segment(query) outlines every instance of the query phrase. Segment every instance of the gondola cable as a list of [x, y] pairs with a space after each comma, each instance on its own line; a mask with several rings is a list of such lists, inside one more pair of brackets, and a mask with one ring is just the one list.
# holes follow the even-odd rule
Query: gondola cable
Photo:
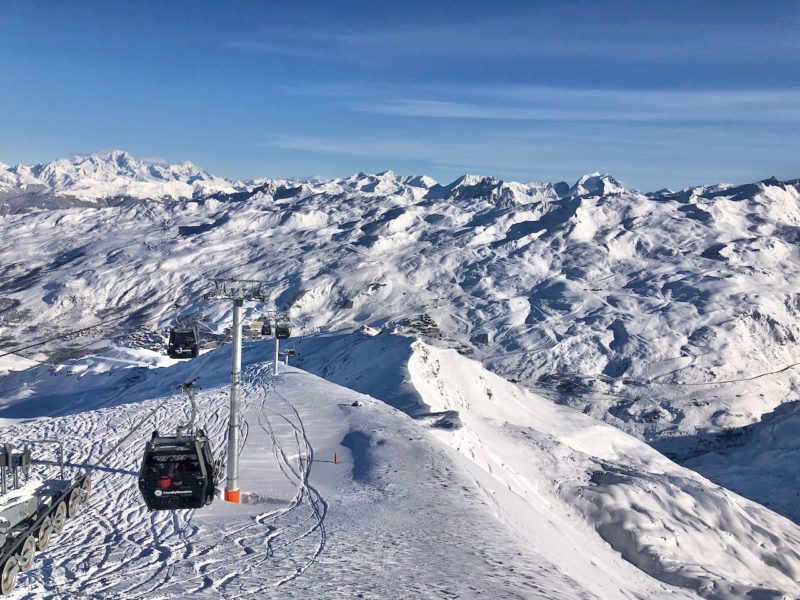
[[[98, 460], [85, 471], [89, 474], [103, 463], [108, 458], [116, 452], [119, 448], [133, 433], [139, 429], [150, 419], [168, 402], [174, 398], [173, 394], [163, 400], [135, 425], [131, 428], [125, 436], [120, 440]], [[200, 371], [221, 346], [220, 345], [209, 353], [186, 380], [191, 382]]]
[[[214, 500], [216, 486], [222, 474], [222, 460], [214, 458], [210, 440], [203, 429], [194, 427], [197, 411], [194, 395], [195, 377], [216, 352], [220, 345], [201, 362], [186, 381], [178, 389], [189, 396], [190, 410], [187, 423], [178, 425], [174, 435], [161, 436], [156, 428], [146, 443], [138, 478], [138, 486], [145, 503], [150, 511], [203, 508]], [[164, 400], [146, 417], [149, 418], [164, 405]], [[137, 428], [144, 424], [146, 419], [137, 424]]]
[[128, 313], [114, 318], [98, 322], [90, 326], [57, 335], [53, 337], [30, 344], [26, 346], [9, 351], [0, 354], [0, 358], [17, 354], [23, 351], [46, 344], [53, 341], [64, 339], [69, 336], [75, 335], [95, 328], [104, 325], [121, 320], [129, 316]]

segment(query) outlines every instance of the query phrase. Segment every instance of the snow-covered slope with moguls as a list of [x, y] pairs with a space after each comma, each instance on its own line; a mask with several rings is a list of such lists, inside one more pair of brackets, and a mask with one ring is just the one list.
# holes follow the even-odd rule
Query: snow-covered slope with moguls
[[349, 328], [395, 322], [427, 313], [437, 328], [437, 335], [470, 348], [487, 366], [507, 377], [565, 392], [564, 400], [650, 440], [746, 426], [794, 395], [795, 373], [790, 370], [756, 382], [713, 386], [713, 382], [739, 380], [780, 369], [798, 361], [798, 236], [800, 215], [798, 183], [770, 180], [746, 186], [715, 186], [651, 195], [626, 191], [608, 175], [583, 176], [575, 185], [510, 183], [488, 177], [465, 176], [445, 186], [426, 178], [402, 178], [389, 172], [310, 184], [262, 180], [248, 191], [183, 200], [139, 200], [109, 205], [34, 210], [4, 215], [0, 221], [0, 305], [16, 315], [21, 302], [31, 319], [8, 318], [0, 335], [12, 335], [20, 325], [48, 328], [53, 323], [88, 322], [112, 311], [135, 313], [126, 323], [167, 325], [174, 315], [163, 308], [175, 302], [185, 307], [182, 318], [198, 312], [213, 321], [221, 308], [198, 300], [210, 276], [233, 275], [270, 280], [274, 305], [290, 309], [294, 320], [307, 327]]
[[[586, 526], [556, 508], [541, 533], [551, 539], [550, 546], [534, 542], [496, 518], [494, 505], [457, 459], [433, 438], [429, 427], [375, 400], [290, 367], [276, 377], [264, 359], [271, 355], [269, 344], [245, 345], [243, 442], [240, 485], [246, 502], [237, 506], [219, 500], [203, 510], [148, 514], [138, 495], [135, 480], [143, 444], [153, 427], [166, 432], [184, 421], [189, 411], [185, 400], [169, 394], [209, 355], [182, 364], [146, 351], [111, 351], [53, 369], [42, 367], [0, 381], [2, 438], [21, 436], [65, 438], [68, 464], [74, 469], [93, 463], [166, 397], [166, 405], [95, 472], [93, 498], [83, 513], [71, 520], [54, 546], [39, 554], [33, 570], [22, 577], [15, 595], [20, 598], [123, 597], [130, 598], [218, 597], [232, 595], [291, 598], [441, 598], [689, 598], [693, 595], [657, 581], [628, 564]], [[217, 448], [223, 446], [227, 403], [226, 387], [230, 357], [227, 345], [212, 355], [199, 374], [199, 420]]]
[[[169, 325], [197, 322], [204, 336], [220, 340], [230, 317], [228, 304], [203, 298], [211, 277], [238, 277], [267, 281], [270, 301], [246, 306], [245, 315], [256, 330], [263, 310], [286, 309], [295, 324], [302, 367], [424, 419], [420, 413], [447, 410], [453, 394], [422, 393], [412, 376], [419, 353], [395, 340], [419, 339], [434, 352], [455, 351], [476, 361], [475, 366], [517, 385], [504, 391], [520, 409], [492, 424], [478, 398], [458, 416], [465, 431], [446, 441], [452, 459], [478, 481], [488, 465], [498, 474], [497, 461], [510, 467], [508, 479], [491, 473], [490, 483], [513, 488], [511, 504], [537, 501], [523, 490], [546, 492], [584, 522], [595, 542], [609, 546], [651, 577], [709, 597], [734, 597], [790, 590], [797, 579], [795, 525], [771, 511], [798, 521], [793, 460], [798, 419], [794, 406], [800, 386], [800, 269], [800, 182], [770, 180], [738, 186], [724, 184], [648, 194], [628, 190], [608, 174], [592, 173], [574, 183], [518, 183], [469, 174], [444, 184], [423, 176], [399, 176], [389, 171], [328, 181], [257, 180], [188, 193], [123, 193], [69, 196], [64, 190], [135, 187], [138, 176], [94, 171], [67, 183], [6, 166], [0, 203], [0, 344], [11, 354], [0, 357], [3, 372], [19, 370], [20, 386], [4, 393], [13, 399], [35, 397], [25, 380], [38, 364], [94, 355], [110, 345], [158, 349]], [[616, 427], [630, 452], [585, 451], [535, 420], [542, 396]], [[520, 483], [534, 476], [516, 460], [552, 465], [566, 455], [580, 465], [560, 491]], [[478, 444], [489, 449], [469, 465], [461, 454]], [[606, 438], [616, 431], [599, 424], [589, 430]], [[179, 169], [170, 171], [181, 185], [192, 185]], [[26, 343], [53, 337], [53, 341], [26, 350]], [[17, 417], [38, 417], [35, 403]], [[92, 325], [96, 327], [66, 337], [63, 332]], [[523, 444], [533, 427], [537, 444]], [[711, 538], [722, 552], [703, 546]], [[673, 465], [665, 455], [700, 474]], [[565, 497], [568, 489], [584, 500]], [[505, 504], [495, 509], [502, 521]]]

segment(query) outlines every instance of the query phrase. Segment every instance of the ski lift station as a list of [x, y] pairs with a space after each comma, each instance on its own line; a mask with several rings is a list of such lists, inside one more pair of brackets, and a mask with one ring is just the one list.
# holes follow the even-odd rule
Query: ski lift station
[[[5, 595], [10, 594], [16, 586], [19, 573], [30, 570], [34, 563], [35, 554], [46, 549], [64, 530], [68, 520], [78, 515], [82, 507], [88, 500], [91, 490], [91, 480], [87, 471], [66, 477], [62, 445], [56, 440], [32, 440], [23, 442], [22, 446], [7, 444], [0, 447], [0, 483], [2, 494], [0, 499], [0, 591]], [[58, 467], [55, 473], [48, 473], [53, 478], [44, 479], [33, 475], [31, 468], [35, 451], [39, 451], [50, 445], [57, 447]]]

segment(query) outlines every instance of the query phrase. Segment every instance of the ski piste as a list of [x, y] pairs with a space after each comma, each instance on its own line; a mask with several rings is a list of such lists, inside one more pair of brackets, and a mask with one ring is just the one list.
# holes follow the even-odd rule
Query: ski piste
[[[159, 196], [73, 195], [59, 183], [6, 188], [0, 218], [0, 308], [7, 350], [0, 352], [2, 441], [64, 440], [70, 500], [82, 471], [93, 468], [89, 504], [43, 552], [29, 552], [39, 530], [15, 537], [11, 557], [33, 562], [13, 593], [22, 597], [182, 597], [189, 594], [300, 597], [444, 597], [575, 598], [797, 596], [798, 532], [793, 492], [797, 411], [793, 409], [797, 301], [790, 221], [797, 218], [798, 183], [770, 180], [743, 186], [708, 186], [647, 194], [626, 190], [608, 175], [585, 175], [573, 186], [508, 182], [468, 175], [447, 185], [385, 173], [324, 182], [229, 182], [233, 190]], [[152, 430], [171, 435], [189, 422], [190, 405], [176, 388], [198, 378], [197, 421], [217, 460], [226, 453], [231, 367], [229, 305], [204, 298], [211, 278], [231, 275], [268, 281], [272, 304], [244, 307], [240, 504], [217, 497], [203, 509], [149, 513], [135, 484]], [[182, 359], [168, 358], [168, 333], [192, 331]], [[278, 329], [291, 337], [282, 354], [262, 334], [277, 337]], [[33, 484], [54, 466], [33, 464]], [[105, 186], [103, 157], [98, 157], [98, 181]]]

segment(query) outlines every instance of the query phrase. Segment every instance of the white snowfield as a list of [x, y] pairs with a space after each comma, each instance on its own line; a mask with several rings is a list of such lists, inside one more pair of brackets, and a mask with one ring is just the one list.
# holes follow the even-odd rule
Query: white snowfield
[[[186, 419], [187, 400], [175, 395], [155, 418], [94, 473], [94, 492], [87, 509], [71, 522], [52, 547], [38, 555], [34, 570], [20, 577], [16, 598], [316, 597], [321, 598], [695, 598], [790, 598], [799, 593], [798, 526], [762, 507], [738, 497], [681, 468], [632, 437], [563, 406], [559, 407], [495, 376], [455, 352], [415, 342], [406, 372], [420, 398], [436, 411], [458, 411], [463, 427], [451, 430], [431, 426], [441, 415], [412, 418], [378, 401], [291, 367], [272, 377], [269, 343], [246, 345], [241, 486], [246, 503], [237, 506], [218, 499], [208, 509], [148, 514], [137, 492], [136, 477], [145, 441], [154, 426], [166, 433]], [[72, 469], [89, 466], [190, 374], [198, 360], [178, 363], [143, 350], [113, 351], [56, 368], [38, 367], [0, 381], [1, 415], [17, 419], [2, 428], [2, 439], [58, 436], [67, 441], [67, 462]], [[230, 351], [225, 347], [212, 356], [200, 374], [199, 421], [219, 448], [224, 443]]]
[[[74, 205], [51, 198], [43, 209], [11, 202], [5, 215], [0, 204], [0, 335], [13, 339], [24, 326], [45, 333], [54, 324], [92, 323], [105, 316], [127, 313], [126, 328], [142, 325], [165, 327], [176, 314], [166, 308], [177, 302], [183, 319], [196, 315], [217, 324], [225, 308], [200, 301], [210, 276], [235, 275], [271, 281], [276, 305], [290, 307], [293, 320], [309, 328], [349, 329], [428, 314], [442, 336], [471, 347], [482, 362], [507, 378], [564, 392], [562, 400], [648, 440], [679, 437], [675, 455], [697, 443], [697, 432], [714, 433], [745, 427], [797, 395], [798, 371], [791, 369], [753, 381], [740, 381], [800, 362], [800, 306], [797, 245], [800, 241], [800, 183], [771, 180], [737, 187], [723, 185], [647, 195], [626, 190], [608, 175], [585, 175], [575, 184], [525, 184], [469, 175], [443, 186], [426, 177], [399, 177], [389, 172], [325, 182], [255, 181], [229, 195], [215, 193], [174, 200], [185, 195], [150, 193], [112, 205]], [[54, 172], [69, 171], [73, 186], [135, 182], [155, 175], [123, 152], [52, 162]], [[170, 165], [158, 167], [182, 185], [194, 185], [193, 167]], [[136, 166], [132, 175], [118, 163]]]
[[[546, 547], [536, 547], [496, 517], [471, 476], [444, 448], [431, 439], [427, 427], [377, 401], [289, 367], [276, 379], [267, 363], [255, 362], [245, 368], [243, 444], [241, 485], [246, 503], [238, 506], [218, 500], [205, 510], [148, 514], [137, 492], [136, 478], [141, 452], [152, 427], [146, 427], [95, 473], [94, 492], [87, 510], [69, 524], [53, 547], [38, 555], [34, 570], [20, 578], [17, 598], [180, 598], [184, 597], [397, 598], [490, 597], [495, 598], [584, 598], [656, 596], [682, 597], [641, 573], [599, 543], [600, 556], [620, 570], [609, 583], [601, 567], [582, 560], [577, 566], [559, 564]], [[187, 374], [192, 365], [160, 360], [156, 369], [136, 366], [154, 362], [144, 351], [137, 354], [115, 353], [51, 371], [41, 366], [25, 379], [28, 393], [12, 396], [20, 374], [3, 381], [4, 415], [33, 411], [50, 416], [3, 427], [2, 436], [59, 436], [66, 439], [69, 466], [82, 468], [100, 456]], [[199, 395], [200, 422], [218, 446], [223, 443], [227, 398], [223, 384], [231, 360], [227, 349], [210, 360], [199, 381], [206, 387]], [[159, 413], [154, 424], [163, 432], [178, 426], [188, 407], [178, 396]], [[246, 347], [246, 356], [269, 355], [268, 346]], [[553, 513], [551, 518], [572, 530], [567, 516]]]
[[24, 357], [13, 354], [0, 357], [0, 376], [3, 376], [11, 372], [23, 370], [31, 368], [38, 364], [36, 361], [28, 359]]
[[[256, 359], [248, 370], [251, 474], [271, 473], [251, 485], [268, 502], [231, 521], [222, 504], [172, 521], [143, 513], [133, 478], [140, 446], [133, 441], [109, 468], [106, 490], [115, 509], [71, 542], [40, 556], [49, 565], [22, 578], [30, 594], [177, 597], [202, 588], [211, 597], [230, 591], [304, 597], [351, 597], [369, 580], [364, 597], [622, 597], [799, 598], [798, 540], [800, 340], [800, 182], [765, 181], [741, 186], [721, 185], [646, 194], [627, 190], [610, 176], [594, 173], [569, 184], [507, 182], [469, 175], [443, 186], [428, 178], [361, 174], [333, 181], [221, 180], [187, 165], [149, 165], [114, 151], [29, 169], [0, 165], [0, 346], [15, 352], [1, 358], [0, 399], [4, 436], [73, 432], [72, 460], [78, 464], [100, 455], [133, 419], [179, 384], [192, 367], [174, 364], [145, 349], [162, 346], [161, 332], [178, 323], [200, 322], [202, 331], [221, 333], [229, 320], [228, 304], [203, 300], [209, 277], [232, 276], [268, 281], [272, 302], [246, 307], [248, 322], [270, 308], [288, 309], [295, 326], [301, 368], [378, 399], [357, 407], [317, 404], [321, 394], [352, 401], [358, 396], [294, 370], [275, 383]], [[222, 436], [227, 368], [223, 352], [201, 397], [213, 435]], [[281, 555], [278, 542], [259, 546], [270, 526], [302, 536], [325, 510], [330, 528], [318, 526]], [[348, 457], [344, 467], [299, 460], [311, 454], [281, 394], [302, 414], [316, 458]], [[346, 554], [368, 556], [345, 575], [338, 570]], [[86, 559], [91, 531], [109, 552]], [[122, 575], [122, 564], [140, 565], [141, 580]], [[68, 365], [53, 375], [36, 360]], [[97, 327], [64, 339], [63, 332], [99, 323]], [[27, 350], [26, 343], [54, 336], [58, 340]], [[174, 409], [162, 417], [165, 428], [180, 418]], [[228, 558], [247, 574], [224, 571]], [[302, 576], [273, 587], [300, 568]], [[221, 572], [192, 587], [214, 567]]]
[[[436, 349], [416, 341], [409, 368], [412, 383], [433, 411], [458, 411], [464, 428], [438, 434], [475, 465], [470, 471], [495, 504], [499, 517], [553, 557], [558, 550], [564, 551], [557, 563], [577, 569], [576, 578], [587, 571], [577, 558], [594, 565], [604, 556], [599, 541], [584, 533], [578, 538], [575, 520], [568, 527], [553, 518], [553, 513], [566, 513], [576, 519], [581, 515], [608, 544], [645, 572], [670, 584], [691, 588], [703, 596], [718, 598], [773, 597], [800, 593], [800, 527], [757, 504], [740, 497], [671, 462], [648, 445], [608, 425], [519, 388], [450, 350]], [[600, 568], [613, 577], [623, 572], [612, 562]], [[599, 596], [612, 597], [613, 589], [605, 589]], [[573, 544], [557, 544], [567, 537]]]

